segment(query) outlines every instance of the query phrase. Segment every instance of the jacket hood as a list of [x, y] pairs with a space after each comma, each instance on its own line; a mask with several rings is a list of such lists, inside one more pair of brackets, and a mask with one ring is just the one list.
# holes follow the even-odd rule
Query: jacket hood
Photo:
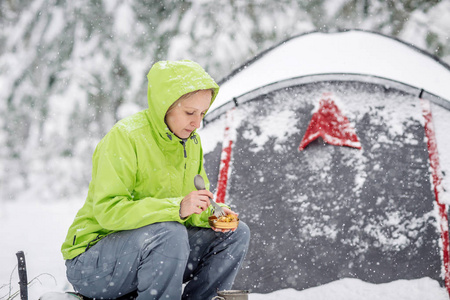
[[181, 61], [161, 61], [154, 64], [147, 75], [148, 81], [148, 95], [149, 115], [152, 122], [156, 127], [160, 134], [165, 139], [169, 139], [168, 134], [173, 135], [164, 121], [165, 115], [170, 106], [183, 95], [198, 90], [209, 89], [213, 89], [214, 93], [210, 105], [212, 104], [218, 93], [219, 87], [209, 74], [198, 64], [189, 60], [183, 60]]

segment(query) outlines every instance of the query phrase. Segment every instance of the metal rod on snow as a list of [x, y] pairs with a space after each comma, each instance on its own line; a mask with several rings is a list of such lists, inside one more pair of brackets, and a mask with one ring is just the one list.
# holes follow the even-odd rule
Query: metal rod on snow
[[18, 262], [18, 268], [19, 280], [20, 292], [21, 300], [27, 300], [28, 298], [27, 283], [28, 285], [27, 276], [26, 265], [24, 253], [23, 251], [18, 251], [16, 254]]

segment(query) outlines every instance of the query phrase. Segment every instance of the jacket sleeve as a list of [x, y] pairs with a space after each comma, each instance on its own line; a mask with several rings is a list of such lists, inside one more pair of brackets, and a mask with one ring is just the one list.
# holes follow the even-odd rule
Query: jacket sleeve
[[136, 183], [137, 163], [136, 153], [133, 143], [125, 132], [116, 128], [111, 130], [99, 144], [94, 154], [93, 161], [93, 169], [92, 180], [89, 193], [91, 193], [94, 216], [101, 227], [113, 231], [134, 229], [158, 222], [173, 221], [184, 223], [180, 218], [179, 213], [180, 204], [182, 197], [159, 199], [149, 197], [137, 200], [133, 199], [133, 191]]

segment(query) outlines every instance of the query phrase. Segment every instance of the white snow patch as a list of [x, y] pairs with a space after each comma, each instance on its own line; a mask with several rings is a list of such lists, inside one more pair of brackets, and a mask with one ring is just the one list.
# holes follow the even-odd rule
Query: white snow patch
[[346, 278], [320, 286], [300, 291], [293, 289], [285, 289], [266, 294], [249, 294], [249, 300], [277, 300], [281, 299], [286, 300], [327, 300], [331, 299], [336, 300], [381, 300], [447, 300], [449, 297], [445, 289], [441, 288], [437, 282], [427, 277], [423, 278], [410, 280], [400, 280], [382, 284], [376, 284], [368, 283], [358, 279]]
[[215, 121], [214, 123], [199, 129], [198, 132], [201, 138], [203, 150], [203, 153], [206, 154], [212, 152], [217, 146], [217, 144], [221, 144], [224, 138], [224, 134], [226, 123], [226, 119], [224, 115], [220, 119]]

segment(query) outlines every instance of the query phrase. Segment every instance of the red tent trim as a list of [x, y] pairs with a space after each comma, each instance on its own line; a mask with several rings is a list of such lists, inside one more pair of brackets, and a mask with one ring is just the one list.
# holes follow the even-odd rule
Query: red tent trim
[[219, 172], [217, 191], [215, 198], [217, 203], [225, 203], [225, 201], [227, 186], [229, 176], [229, 172], [231, 160], [231, 154], [234, 141], [233, 136], [230, 131], [232, 131], [231, 126], [233, 118], [232, 114], [234, 113], [234, 108], [228, 112], [226, 116], [226, 123], [223, 142]]
[[442, 174], [440, 168], [439, 157], [437, 147], [437, 143], [433, 124], [430, 104], [428, 100], [420, 98], [420, 102], [422, 107], [422, 111], [425, 121], [425, 131], [429, 156], [433, 185], [433, 189], [439, 213], [439, 224], [441, 233], [442, 251], [444, 271], [444, 275], [445, 285], [450, 296], [450, 277], [449, 262], [450, 258], [449, 253], [449, 234], [447, 208], [446, 205], [439, 201], [439, 194], [442, 189], [441, 183], [442, 181]]
[[309, 124], [305, 134], [299, 146], [300, 151], [306, 148], [308, 144], [320, 137], [329, 144], [339, 146], [346, 146], [361, 149], [361, 144], [356, 134], [355, 130], [351, 125], [348, 119], [342, 113], [332, 99], [328, 98], [320, 100], [320, 106], [317, 112], [314, 113]]

